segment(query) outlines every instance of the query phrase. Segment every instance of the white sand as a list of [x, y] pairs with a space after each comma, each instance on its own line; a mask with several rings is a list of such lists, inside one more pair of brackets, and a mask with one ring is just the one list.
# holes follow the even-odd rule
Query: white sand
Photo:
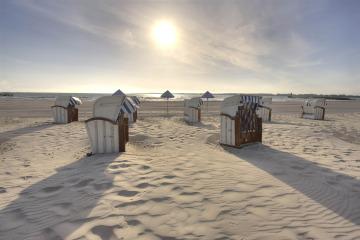
[[[204, 117], [204, 124], [186, 125], [179, 115], [167, 118], [149, 116], [152, 109], [144, 112], [130, 130], [130, 139], [126, 153], [85, 156], [89, 149], [87, 137], [83, 121], [64, 125], [50, 124], [51, 118], [14, 118], [13, 114], [0, 120], [0, 239], [213, 239], [360, 239], [360, 113], [345, 113], [340, 103], [339, 111], [326, 115], [327, 121], [300, 120], [295, 114], [274, 114], [273, 123], [264, 124], [263, 144], [257, 144], [240, 149], [224, 148], [218, 145], [219, 123], [216, 115]], [[289, 112], [294, 111], [284, 107]]]

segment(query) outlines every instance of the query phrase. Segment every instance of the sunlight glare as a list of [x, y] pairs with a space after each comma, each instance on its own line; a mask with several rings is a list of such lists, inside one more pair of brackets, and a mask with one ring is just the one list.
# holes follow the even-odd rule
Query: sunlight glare
[[169, 21], [164, 20], [157, 22], [154, 26], [152, 31], [152, 35], [153, 39], [158, 46], [164, 48], [173, 47], [176, 43], [177, 38], [177, 34], [176, 27]]

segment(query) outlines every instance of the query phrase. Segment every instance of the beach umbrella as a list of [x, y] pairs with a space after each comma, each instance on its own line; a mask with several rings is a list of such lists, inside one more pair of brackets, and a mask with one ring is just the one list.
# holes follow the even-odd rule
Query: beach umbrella
[[161, 96], [161, 98], [166, 98], [167, 102], [166, 100], [167, 104], [167, 116], [168, 114], [168, 101], [170, 98], [174, 98], [174, 95], [168, 90], [166, 90]]
[[211, 98], [215, 98], [215, 96], [211, 93], [208, 91], [206, 91], [202, 96], [201, 98], [206, 98], [207, 100], [207, 113], [208, 111], [208, 99]]
[[112, 95], [115, 96], [121, 96], [126, 95], [119, 89]]

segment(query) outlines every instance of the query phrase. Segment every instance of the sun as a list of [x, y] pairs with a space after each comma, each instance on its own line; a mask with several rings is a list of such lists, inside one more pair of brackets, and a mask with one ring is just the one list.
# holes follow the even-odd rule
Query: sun
[[164, 48], [174, 47], [177, 41], [177, 31], [175, 26], [172, 22], [165, 20], [161, 20], [156, 23], [153, 27], [152, 32], [152, 37], [155, 42], [158, 46]]

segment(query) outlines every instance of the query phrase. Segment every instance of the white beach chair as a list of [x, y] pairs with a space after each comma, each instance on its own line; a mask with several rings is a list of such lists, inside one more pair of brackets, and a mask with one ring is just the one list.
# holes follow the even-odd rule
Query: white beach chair
[[301, 107], [301, 116], [302, 118], [318, 120], [324, 120], [325, 114], [326, 99], [322, 98], [320, 99], [306, 99]]
[[196, 98], [186, 99], [184, 101], [184, 117], [185, 121], [191, 123], [200, 122], [201, 120], [201, 106], [203, 103], [202, 99], [199, 97], [194, 97]]
[[257, 109], [257, 113], [260, 118], [262, 118], [262, 122], [269, 122], [271, 121], [272, 111], [271, 105], [272, 103], [272, 98], [270, 97], [264, 97], [260, 99], [260, 104]]
[[81, 104], [82, 103], [80, 99], [75, 97], [69, 96], [58, 96], [55, 101], [55, 105], [51, 107], [55, 123], [69, 123], [73, 121], [78, 121], [78, 110], [76, 106]]
[[125, 152], [125, 145], [128, 141], [129, 137], [128, 122], [128, 118], [125, 117], [126, 114], [130, 114], [124, 106], [126, 96], [106, 96], [100, 98], [95, 101], [93, 108], [93, 117], [85, 121], [86, 125], [86, 129], [88, 134], [93, 154], [98, 153], [106, 153]]
[[220, 144], [235, 147], [240, 147], [245, 144], [262, 141], [262, 119], [256, 115], [256, 111], [261, 100], [261, 97], [257, 96], [239, 95], [229, 97], [224, 100], [221, 106], [220, 117]]

